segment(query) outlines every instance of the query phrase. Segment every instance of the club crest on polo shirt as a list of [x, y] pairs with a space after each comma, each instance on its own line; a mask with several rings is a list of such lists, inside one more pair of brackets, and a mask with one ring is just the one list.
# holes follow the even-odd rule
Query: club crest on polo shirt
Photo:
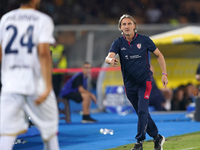
[[138, 43], [137, 46], [138, 49], [141, 49], [141, 43]]

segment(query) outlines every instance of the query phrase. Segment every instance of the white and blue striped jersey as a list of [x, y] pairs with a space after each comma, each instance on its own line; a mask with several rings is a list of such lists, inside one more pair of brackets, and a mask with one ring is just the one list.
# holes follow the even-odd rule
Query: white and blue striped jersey
[[16, 9], [6, 14], [1, 18], [0, 25], [0, 43], [2, 50], [2, 66], [1, 71], [2, 93], [13, 93], [29, 95], [33, 95], [37, 93], [37, 90], [41, 88], [38, 84], [38, 81], [42, 78], [38, 56], [37, 48], [39, 43], [54, 43], [55, 41], [53, 34], [54, 26], [53, 22], [51, 18], [45, 14], [34, 9]]

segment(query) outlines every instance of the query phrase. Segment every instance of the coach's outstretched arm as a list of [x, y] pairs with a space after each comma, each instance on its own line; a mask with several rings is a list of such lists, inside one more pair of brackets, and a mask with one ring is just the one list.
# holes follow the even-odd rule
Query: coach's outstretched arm
[[118, 60], [114, 57], [117, 55], [113, 52], [110, 52], [106, 58], [105, 57], [105, 62], [112, 65], [113, 67], [117, 67], [118, 63]]
[[157, 47], [156, 50], [153, 52], [154, 54], [157, 58], [159, 64], [162, 71], [162, 79], [163, 87], [165, 87], [166, 89], [168, 82], [167, 73], [165, 60], [163, 55], [159, 50]]
[[38, 54], [40, 62], [42, 75], [45, 83], [46, 85], [46, 89], [42, 95], [40, 96], [39, 97], [39, 98], [34, 102], [38, 105], [45, 101], [45, 100], [49, 94], [52, 89], [52, 84], [51, 80], [52, 82], [51, 75], [51, 66], [52, 62], [51, 61], [51, 57], [49, 49], [50, 49], [50, 45], [47, 43], [42, 43], [38, 45]]

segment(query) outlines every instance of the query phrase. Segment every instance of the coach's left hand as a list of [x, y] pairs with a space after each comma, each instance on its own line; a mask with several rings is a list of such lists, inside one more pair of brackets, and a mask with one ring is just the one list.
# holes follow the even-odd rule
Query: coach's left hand
[[166, 88], [168, 83], [168, 79], [166, 75], [163, 75], [162, 78], [163, 87], [165, 87]]

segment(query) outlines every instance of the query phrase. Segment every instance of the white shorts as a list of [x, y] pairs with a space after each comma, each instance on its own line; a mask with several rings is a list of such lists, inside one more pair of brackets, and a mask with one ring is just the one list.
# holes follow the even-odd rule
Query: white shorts
[[34, 101], [36, 98], [36, 96], [26, 96], [18, 94], [6, 94], [2, 93], [0, 103], [0, 134], [3, 135], [12, 135], [14, 136], [19, 134], [22, 133], [28, 129], [28, 117], [31, 117], [31, 120], [36, 126], [39, 130], [43, 139], [43, 140], [47, 141], [58, 132], [58, 109], [56, 100], [54, 92], [52, 91], [49, 95], [47, 99], [41, 104], [39, 105], [35, 105]]

